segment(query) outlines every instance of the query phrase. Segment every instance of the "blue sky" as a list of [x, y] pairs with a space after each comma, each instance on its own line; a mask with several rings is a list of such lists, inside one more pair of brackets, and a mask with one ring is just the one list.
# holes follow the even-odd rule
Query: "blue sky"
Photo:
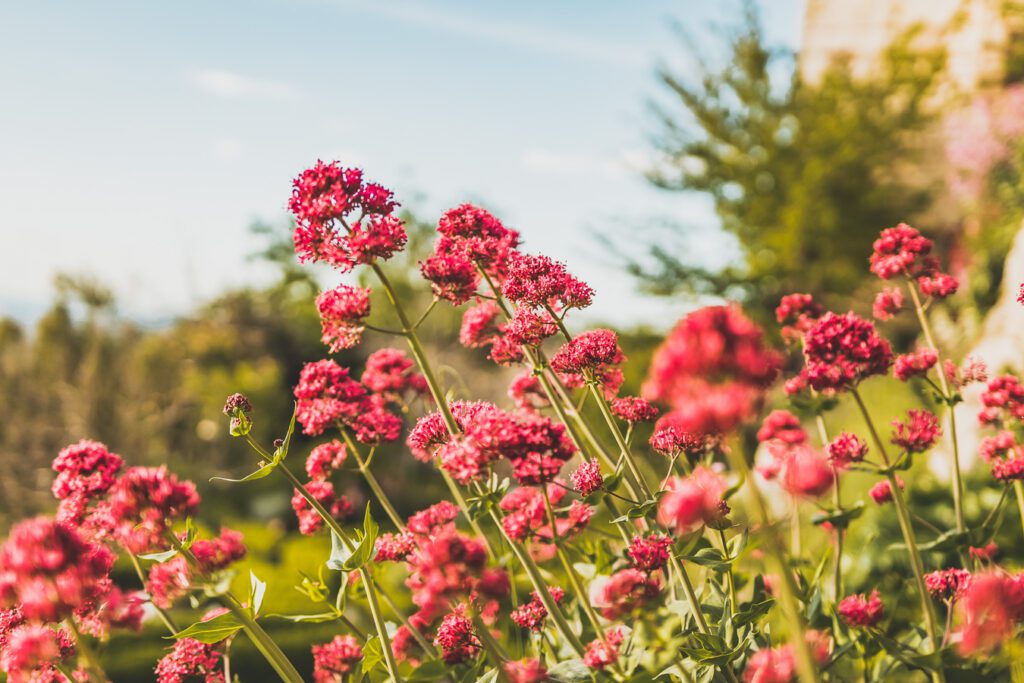
[[[254, 219], [283, 222], [291, 177], [320, 157], [360, 166], [428, 218], [466, 199], [482, 202], [525, 236], [526, 248], [563, 259], [598, 290], [595, 315], [621, 322], [648, 321], [667, 324], [688, 307], [684, 301], [639, 301], [632, 281], [590, 236], [593, 229], [629, 235], [648, 218], [669, 217], [710, 227], [696, 251], [711, 258], [723, 251], [707, 204], [696, 198], [660, 192], [648, 186], [638, 171], [651, 156], [647, 139], [653, 128], [646, 102], [659, 94], [654, 68], [662, 60], [686, 68], [669, 22], [677, 21], [695, 33], [737, 16], [738, 3], [679, 0], [497, 3], [450, 0], [285, 0], [142, 2], [131, 0], [35, 2], [0, 5], [0, 296], [0, 312], [29, 317], [52, 300], [52, 275], [61, 270], [92, 275], [115, 288], [122, 313], [148, 321], [179, 313], [230, 286], [267, 281], [270, 273], [244, 258], [255, 248], [246, 230]], [[764, 0], [761, 8], [770, 39], [794, 46], [800, 37], [802, 0]]]

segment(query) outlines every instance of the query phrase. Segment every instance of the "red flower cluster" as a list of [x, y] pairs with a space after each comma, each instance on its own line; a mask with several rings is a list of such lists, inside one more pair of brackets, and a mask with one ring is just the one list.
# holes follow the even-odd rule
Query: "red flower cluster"
[[188, 594], [195, 586], [198, 579], [202, 579], [222, 570], [244, 557], [246, 552], [241, 533], [228, 529], [222, 529], [219, 538], [195, 540], [190, 549], [198, 561], [198, 567], [194, 568], [189, 565], [184, 556], [178, 555], [165, 562], [153, 564], [150, 568], [146, 585], [148, 591], [154, 604], [165, 609], [171, 607], [174, 602]]
[[436, 253], [420, 262], [419, 266], [422, 277], [430, 282], [435, 297], [440, 300], [445, 300], [456, 306], [460, 305], [466, 302], [476, 294], [479, 282], [479, 274], [473, 263], [465, 258], [460, 254], [450, 253]]
[[138, 554], [165, 547], [164, 537], [174, 520], [182, 520], [195, 513], [200, 501], [192, 482], [180, 481], [162, 466], [158, 468], [135, 467], [127, 469], [108, 493], [109, 514], [112, 519], [114, 537], [128, 550]]
[[221, 660], [222, 655], [216, 644], [208, 644], [189, 638], [183, 638], [176, 641], [171, 652], [159, 661], [155, 670], [158, 683], [184, 683], [198, 679], [206, 683], [224, 683], [224, 675]]
[[306, 472], [312, 481], [325, 481], [335, 472], [341, 469], [347, 457], [346, 445], [336, 439], [317, 446], [312, 450], [307, 458], [305, 465]]
[[93, 441], [83, 440], [75, 444], [64, 448], [53, 461], [52, 468], [57, 474], [52, 486], [53, 496], [62, 500], [73, 496], [92, 499], [104, 494], [113, 486], [124, 463], [121, 457], [109, 451], [104, 444]]
[[[524, 486], [511, 491], [500, 501], [500, 507], [507, 513], [502, 522], [503, 527], [511, 539], [521, 542], [531, 539], [546, 543], [552, 543], [552, 530], [542, 491], [535, 487]], [[589, 522], [592, 515], [592, 508], [578, 500], [573, 500], [566, 510], [556, 509], [566, 495], [565, 489], [556, 484], [548, 484], [547, 489], [548, 497], [555, 511], [555, 533], [560, 540], [570, 539], [583, 530]]]
[[907, 410], [908, 422], [893, 421], [894, 432], [891, 437], [891, 442], [911, 454], [925, 452], [933, 446], [941, 433], [938, 418], [928, 410]]
[[810, 386], [819, 391], [832, 390], [839, 391], [853, 387], [869, 376], [885, 374], [892, 362], [892, 352], [889, 343], [877, 334], [874, 325], [851, 313], [839, 315], [830, 312], [824, 315], [805, 335], [804, 353], [806, 364], [801, 376]]
[[[893, 500], [893, 493], [890, 481], [887, 478], [878, 482], [869, 490], [869, 494], [876, 504], [882, 505]], [[898, 477], [896, 479], [898, 485], [901, 490], [905, 487], [902, 479]]]
[[618, 344], [617, 336], [613, 331], [605, 329], [597, 329], [582, 333], [561, 347], [551, 359], [551, 367], [557, 372], [569, 375], [584, 375], [588, 373], [603, 373], [625, 362], [625, 357]]
[[685, 454], [691, 458], [695, 458], [707, 452], [714, 442], [713, 438], [703, 434], [682, 431], [671, 426], [662, 426], [656, 430], [649, 440], [649, 444], [657, 453], [670, 458]]
[[757, 433], [758, 442], [778, 441], [789, 446], [805, 443], [807, 439], [807, 435], [801, 425], [799, 418], [787, 410], [774, 410], [766, 417]]
[[342, 284], [322, 292], [316, 297], [316, 306], [321, 319], [322, 341], [328, 346], [331, 354], [343, 349], [353, 348], [362, 340], [363, 320], [370, 315], [370, 289], [350, 286]]
[[[543, 630], [548, 614], [547, 610], [538, 594], [534, 591], [529, 602], [519, 606], [512, 611], [511, 616], [512, 621], [522, 628], [539, 633]], [[565, 596], [564, 590], [553, 585], [550, 589], [550, 595], [556, 604], [561, 603]]]
[[952, 568], [928, 573], [924, 576], [925, 584], [930, 595], [937, 600], [953, 601], [961, 597], [968, 587], [972, 577], [968, 571], [956, 568]]
[[403, 350], [392, 348], [383, 348], [374, 352], [367, 357], [360, 382], [371, 391], [393, 402], [399, 402], [407, 394], [423, 394], [427, 392], [427, 385], [424, 376], [416, 371], [414, 361], [408, 357]]
[[444, 617], [435, 637], [434, 644], [441, 649], [442, 656], [446, 664], [457, 664], [475, 658], [481, 650], [481, 645], [470, 620], [462, 614], [456, 613], [450, 613]]
[[588, 643], [584, 657], [585, 666], [597, 670], [601, 670], [613, 664], [618, 660], [620, 648], [624, 640], [624, 636], [621, 630], [617, 628], [606, 631], [604, 639], [598, 638]]
[[685, 478], [673, 477], [667, 482], [665, 495], [660, 499], [657, 516], [658, 522], [678, 535], [683, 535], [697, 530], [706, 524], [712, 524], [724, 518], [729, 513], [729, 508], [723, 497], [728, 487], [724, 478], [713, 470], [703, 466], [698, 466]]
[[550, 680], [547, 669], [536, 659], [524, 659], [517, 661], [509, 661], [504, 664], [504, 671], [510, 683], [544, 683]]
[[[792, 644], [787, 644], [774, 648], [759, 649], [751, 656], [744, 673], [744, 683], [792, 683], [796, 678], [796, 659]], [[815, 661], [819, 666], [823, 666], [829, 661], [832, 642], [828, 634], [817, 630], [808, 630], [805, 635]]]
[[1018, 378], [1012, 375], [1003, 375], [994, 378], [988, 382], [986, 391], [982, 393], [981, 398], [984, 408], [979, 414], [979, 421], [983, 424], [994, 424], [1002, 421], [1011, 420], [1024, 421], [1024, 387]]
[[934, 272], [937, 267], [936, 261], [930, 254], [933, 244], [930, 240], [922, 236], [919, 231], [912, 227], [902, 223], [897, 226], [883, 230], [873, 245], [873, 253], [870, 259], [872, 272], [885, 281], [901, 275], [913, 277]]
[[[293, 239], [300, 261], [325, 261], [346, 272], [358, 264], [370, 263], [376, 259], [387, 259], [404, 247], [407, 237], [401, 222], [391, 214], [398, 205], [393, 201], [391, 191], [373, 183], [364, 183], [360, 169], [344, 169], [336, 162], [328, 164], [318, 161], [316, 165], [300, 174], [293, 183], [293, 193], [288, 206], [297, 221]], [[360, 213], [354, 223], [349, 219], [356, 210]]]
[[898, 313], [902, 307], [904, 302], [902, 290], [897, 287], [884, 289], [876, 295], [872, 309], [872, 314], [877, 320], [884, 321], [892, 319]]
[[[336, 519], [343, 521], [350, 519], [354, 516], [355, 510], [350, 500], [343, 495], [336, 495], [334, 485], [329, 481], [314, 481], [307, 482], [305, 487], [315, 500], [322, 506]], [[291, 504], [298, 520], [299, 532], [305, 535], [313, 535], [323, 526], [324, 520], [297, 488], [292, 495]]]
[[520, 240], [519, 233], [506, 227], [494, 216], [485, 210], [470, 204], [464, 204], [446, 212], [440, 219], [437, 228], [440, 237], [434, 253], [451, 254], [459, 254], [467, 261], [480, 265], [492, 278], [503, 279], [510, 253], [518, 246]]
[[821, 316], [824, 311], [823, 307], [815, 301], [810, 294], [798, 293], [792, 293], [782, 297], [778, 306], [775, 310], [777, 322], [782, 326], [781, 331], [782, 337], [788, 341], [800, 339], [803, 335], [813, 324], [816, 319]]
[[[71, 635], [63, 629], [56, 630], [42, 624], [25, 624], [19, 612], [11, 611], [4, 618], [0, 628], [0, 669], [7, 673], [7, 680], [11, 683], [56, 683], [66, 680], [65, 676], [57, 669], [56, 665], [72, 656], [75, 649]], [[84, 671], [76, 671], [73, 675], [76, 680], [87, 680]]]
[[1013, 634], [1016, 626], [1024, 620], [1024, 574], [1010, 575], [995, 572], [973, 575], [959, 602], [959, 615], [961, 625], [959, 631], [959, 649], [962, 655], [969, 656], [985, 653], [997, 648]]
[[702, 434], [728, 433], [741, 423], [752, 419], [760, 409], [766, 387], [777, 375], [781, 360], [778, 354], [766, 347], [761, 330], [733, 306], [717, 306], [700, 309], [688, 315], [678, 323], [655, 353], [642, 393], [647, 400], [666, 403], [674, 410], [662, 417], [658, 427], [673, 426], [680, 431]]
[[868, 628], [876, 625], [885, 617], [885, 609], [877, 590], [873, 590], [869, 597], [859, 594], [849, 596], [840, 601], [837, 607], [838, 613], [849, 626], [861, 628]]
[[319, 435], [328, 427], [335, 426], [350, 428], [360, 443], [371, 444], [396, 440], [400, 435], [402, 423], [400, 418], [388, 411], [385, 399], [380, 395], [371, 393], [367, 387], [351, 378], [348, 369], [341, 367], [331, 359], [306, 364], [294, 389], [294, 395], [297, 401], [296, 418], [306, 434]]
[[363, 658], [363, 652], [357, 640], [352, 635], [339, 635], [327, 643], [312, 646], [312, 653], [314, 662], [313, 683], [341, 683], [346, 680]]
[[588, 496], [594, 492], [602, 488], [604, 482], [599, 462], [596, 460], [584, 460], [574, 472], [570, 476], [574, 490], [584, 497]]
[[590, 593], [591, 603], [600, 610], [602, 615], [609, 620], [619, 619], [630, 614], [659, 597], [661, 592], [660, 580], [657, 575], [641, 571], [635, 568], [626, 568], [615, 573], [603, 581], [596, 581], [591, 584]]
[[614, 399], [611, 403], [611, 409], [614, 415], [620, 419], [629, 423], [648, 422], [655, 422], [658, 418], [660, 411], [644, 399], [630, 396], [631, 397], [623, 397]]
[[507, 276], [502, 291], [505, 298], [520, 305], [536, 308], [551, 307], [555, 312], [573, 308], [581, 309], [588, 307], [592, 302], [594, 291], [589, 285], [569, 274], [564, 264], [557, 262], [546, 256], [533, 256], [514, 251], [509, 254]]
[[924, 348], [908, 354], [897, 356], [894, 365], [894, 376], [901, 381], [908, 381], [911, 377], [925, 376], [930, 369], [936, 365], [938, 358], [937, 352], [929, 348]]
[[635, 568], [645, 572], [652, 572], [664, 568], [670, 559], [673, 542], [670, 537], [657, 533], [653, 533], [646, 536], [634, 536], [626, 552], [632, 564]]
[[943, 370], [948, 380], [955, 388], [960, 389], [970, 384], [985, 382], [988, 380], [988, 373], [986, 364], [982, 361], [967, 357], [960, 368], [952, 361], [948, 359], [943, 362]]
[[[440, 447], [448, 443], [451, 438], [442, 415], [438, 410], [420, 418], [407, 437], [406, 444], [416, 459], [425, 462], [431, 462]], [[494, 404], [483, 402], [454, 401], [449, 404], [450, 410], [460, 431], [464, 431], [466, 424], [474, 421], [478, 415], [498, 410]]]
[[551, 404], [537, 376], [531, 370], [525, 370], [516, 376], [510, 384], [508, 390], [508, 395], [519, 409], [529, 412], [534, 412]]
[[830, 442], [826, 447], [826, 453], [835, 468], [844, 468], [854, 463], [861, 462], [867, 454], [868, 446], [858, 437], [851, 433], [843, 432]]

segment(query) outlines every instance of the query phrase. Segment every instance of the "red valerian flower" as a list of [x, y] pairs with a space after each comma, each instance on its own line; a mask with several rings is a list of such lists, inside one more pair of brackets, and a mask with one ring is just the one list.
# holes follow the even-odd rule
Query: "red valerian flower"
[[660, 499], [657, 516], [658, 522], [678, 535], [686, 534], [723, 518], [730, 511], [723, 497], [729, 486], [723, 477], [707, 467], [698, 466], [686, 478], [672, 477], [667, 483], [665, 495]]
[[551, 359], [550, 364], [555, 371], [566, 374], [581, 375], [587, 372], [597, 372], [609, 367], [619, 365], [626, 360], [618, 344], [617, 335], [612, 330], [598, 329], [582, 333], [561, 347]]
[[891, 438], [891, 442], [909, 453], [923, 453], [933, 446], [941, 433], [937, 416], [926, 410], [907, 410], [908, 422], [893, 421], [894, 432]]
[[815, 301], [810, 294], [800, 293], [793, 293], [782, 297], [778, 306], [775, 310], [776, 320], [782, 326], [782, 334], [785, 339], [792, 340], [801, 338], [803, 334], [824, 311], [823, 307]]
[[334, 288], [322, 292], [317, 296], [316, 305], [321, 319], [322, 341], [328, 346], [331, 353], [356, 346], [361, 341], [363, 329], [363, 321], [370, 313], [370, 289], [350, 286], [342, 284]]
[[312, 652], [314, 663], [313, 679], [315, 683], [343, 683], [363, 658], [363, 652], [357, 640], [352, 635], [338, 635], [327, 643], [312, 646]]
[[[305, 486], [306, 490], [336, 519], [343, 521], [350, 519], [354, 516], [354, 508], [351, 502], [344, 495], [336, 496], [333, 484], [328, 481], [310, 481]], [[291, 504], [298, 520], [300, 534], [313, 535], [323, 526], [324, 522], [317, 511], [313, 508], [297, 488], [292, 495]]]
[[[406, 444], [416, 459], [426, 462], [430, 462], [436, 454], [438, 448], [450, 441], [450, 435], [440, 412], [435, 411], [424, 416], [419, 419], [407, 438]], [[453, 401], [449, 406], [456, 423], [460, 430], [465, 430], [466, 423], [474, 421], [478, 414], [499, 410], [494, 404], [486, 402]]]
[[444, 617], [435, 637], [434, 645], [441, 648], [443, 658], [446, 664], [457, 664], [475, 658], [481, 650], [481, 645], [471, 621], [463, 615], [458, 613], [450, 613]]
[[[370, 215], [352, 226], [344, 241], [352, 264], [367, 264], [377, 259], [387, 260], [404, 247], [407, 241], [407, 234], [401, 221], [393, 215]], [[382, 205], [381, 210], [392, 210]]]
[[391, 562], [404, 561], [416, 549], [418, 541], [413, 534], [405, 533], [389, 533], [381, 534], [375, 543], [374, 562]]
[[908, 381], [911, 377], [924, 376], [937, 363], [938, 355], [934, 349], [926, 348], [896, 357], [894, 365], [894, 376], [901, 381]]
[[618, 619], [631, 613], [658, 598], [661, 592], [660, 582], [656, 575], [644, 572], [634, 568], [626, 568], [617, 572], [603, 581], [594, 581], [590, 587], [590, 599], [592, 604], [599, 609], [604, 617], [610, 620]]
[[507, 260], [511, 251], [519, 244], [519, 233], [504, 226], [501, 221], [484, 209], [468, 204], [463, 204], [444, 213], [439, 220], [437, 230], [440, 235], [438, 252], [444, 250], [462, 252], [469, 261], [479, 264], [493, 278], [503, 279]]
[[316, 481], [323, 481], [327, 479], [335, 472], [341, 469], [347, 457], [346, 445], [336, 439], [316, 446], [310, 453], [305, 464], [305, 468], [311, 480]]
[[331, 360], [323, 360], [305, 364], [301, 372], [299, 380], [294, 389], [294, 395], [297, 401], [296, 412], [296, 419], [303, 427], [305, 433], [313, 436], [321, 434], [325, 429], [347, 419], [352, 419], [358, 415], [368, 391], [364, 386], [350, 377], [348, 369], [343, 368]]
[[584, 460], [574, 472], [570, 476], [575, 491], [585, 497], [602, 488], [603, 484], [603, 478], [598, 460]]
[[494, 300], [486, 299], [473, 306], [466, 309], [462, 319], [459, 338], [462, 345], [467, 348], [480, 348], [491, 344], [500, 333], [499, 325], [497, 321], [502, 312]]
[[984, 438], [979, 445], [979, 454], [982, 460], [989, 463], [997, 459], [1009, 456], [1012, 457], [1019, 454], [1020, 448], [1016, 441], [1015, 435], [1012, 431], [1006, 430], [1002, 430], [998, 434]]
[[641, 394], [645, 399], [668, 404], [674, 410], [662, 417], [658, 427], [672, 425], [681, 431], [710, 434], [730, 432], [738, 425], [754, 418], [760, 409], [766, 388], [778, 373], [782, 357], [765, 345], [762, 331], [737, 308], [732, 306], [714, 306], [697, 310], [683, 318], [673, 329], [655, 353]]
[[935, 599], [953, 601], [961, 597], [968, 587], [972, 577], [968, 571], [956, 568], [932, 571], [924, 576], [925, 584], [930, 595]]
[[[869, 491], [869, 495], [877, 504], [881, 505], [892, 501], [893, 497], [893, 493], [890, 481], [887, 478], [875, 483]], [[904, 483], [902, 479], [897, 477], [897, 483], [901, 491], [904, 487]]]
[[199, 504], [200, 499], [192, 482], [180, 481], [163, 466], [156, 468], [133, 467], [125, 471], [108, 493], [109, 513], [114, 528], [113, 535], [125, 548], [137, 554], [165, 546], [163, 537], [173, 521], [184, 519], [194, 514]]
[[885, 281], [901, 275], [915, 277], [920, 274], [933, 272], [937, 266], [930, 254], [933, 244], [930, 240], [922, 236], [919, 231], [908, 225], [902, 223], [897, 226], [883, 230], [873, 245], [873, 253], [870, 259], [872, 272]]
[[564, 264], [557, 262], [546, 256], [533, 256], [514, 251], [509, 254], [507, 278], [502, 289], [504, 297], [518, 304], [536, 308], [542, 308], [548, 306], [557, 311], [573, 308], [581, 309], [589, 306], [592, 302], [594, 291], [587, 284], [569, 274]]
[[504, 672], [510, 683], [544, 683], [549, 680], [548, 672], [541, 662], [535, 659], [528, 658], [523, 660], [513, 661], [509, 661], [504, 664]]
[[1018, 303], [1024, 304], [1024, 282], [1020, 286], [1018, 293], [1017, 300]]
[[704, 454], [713, 444], [713, 440], [704, 434], [682, 431], [671, 426], [664, 426], [657, 429], [650, 438], [649, 443], [654, 450], [661, 455], [671, 458], [684, 454], [692, 459]]
[[216, 644], [208, 644], [189, 638], [183, 638], [175, 641], [172, 651], [161, 659], [155, 668], [156, 680], [160, 683], [182, 683], [199, 679], [207, 683], [224, 683], [224, 676], [221, 661], [222, 654]]
[[601, 670], [613, 664], [618, 660], [620, 647], [624, 639], [622, 632], [619, 628], [614, 628], [607, 631], [604, 639], [598, 638], [588, 643], [584, 657], [584, 664], [592, 669]]
[[551, 404], [550, 403], [538, 377], [530, 370], [525, 370], [516, 376], [510, 384], [508, 390], [508, 395], [519, 409], [530, 412], [534, 412]]
[[1013, 457], [994, 461], [991, 464], [991, 469], [994, 479], [1005, 482], [1016, 481], [1024, 479], [1024, 456], [1017, 455]]
[[42, 681], [61, 681], [66, 679], [55, 666], [74, 653], [69, 634], [63, 631], [57, 631], [43, 624], [24, 624], [16, 627], [7, 636], [5, 646], [0, 654], [0, 666], [8, 675], [7, 679], [13, 683], [34, 683]]
[[178, 555], [165, 562], [153, 564], [150, 568], [146, 584], [146, 588], [154, 604], [165, 609], [170, 608], [174, 602], [185, 596], [193, 589], [197, 571], [202, 578], [226, 568], [244, 557], [246, 552], [240, 532], [224, 528], [218, 538], [196, 540], [190, 547], [198, 562], [198, 567], [194, 568], [187, 562], [184, 556]]
[[655, 422], [660, 414], [659, 410], [644, 399], [637, 397], [629, 396], [614, 399], [611, 403], [611, 409], [614, 415], [620, 419], [629, 423], [648, 422]]
[[[513, 622], [522, 628], [539, 633], [543, 630], [549, 612], [538, 594], [535, 590], [531, 595], [530, 601], [514, 609], [510, 615]], [[561, 603], [565, 595], [564, 590], [556, 586], [550, 586], [550, 595], [556, 604]]]
[[77, 494], [89, 499], [103, 494], [112, 487], [124, 463], [121, 457], [109, 451], [104, 444], [94, 441], [84, 440], [62, 449], [52, 464], [52, 468], [57, 474], [51, 490], [57, 499], [64, 499]]
[[[744, 672], [744, 683], [792, 683], [796, 678], [796, 661], [792, 644], [786, 644], [775, 648], [758, 649], [751, 657]], [[806, 632], [806, 640], [811, 647], [814, 660], [819, 666], [823, 666], [830, 660], [831, 639], [827, 633], [811, 629]]]
[[460, 305], [468, 301], [476, 293], [479, 282], [479, 274], [473, 263], [462, 255], [457, 253], [436, 253], [419, 263], [421, 275], [431, 283], [432, 291], [437, 299], [445, 300], [456, 306]]
[[955, 294], [959, 287], [959, 281], [954, 277], [950, 275], [942, 273], [938, 273], [931, 276], [923, 276], [918, 278], [918, 284], [922, 293], [926, 296], [938, 299], [943, 299]]
[[505, 335], [507, 343], [518, 346], [524, 345], [533, 347], [537, 347], [546, 339], [554, 335], [558, 329], [556, 323], [546, 311], [538, 313], [526, 307], [518, 307], [507, 324], [503, 325], [501, 329]]
[[849, 626], [861, 628], [874, 627], [885, 617], [885, 609], [877, 590], [873, 590], [869, 597], [859, 594], [849, 596], [840, 601], [837, 607], [838, 613]]
[[757, 433], [757, 441], [764, 442], [776, 440], [788, 445], [794, 445], [801, 444], [807, 441], [807, 435], [801, 425], [799, 418], [787, 410], [774, 410], [766, 417]]
[[[552, 531], [542, 491], [538, 487], [525, 486], [511, 490], [498, 505], [507, 513], [502, 521], [502, 525], [509, 537], [520, 542], [532, 539], [548, 542], [552, 541]], [[566, 510], [555, 510], [555, 532], [560, 540], [566, 540], [572, 538], [586, 527], [592, 515], [592, 508], [575, 499]], [[565, 496], [565, 489], [557, 484], [548, 484], [547, 493], [552, 506], [557, 508]]]
[[28, 620], [58, 622], [103, 591], [114, 560], [113, 554], [105, 547], [87, 543], [73, 530], [47, 517], [38, 517], [15, 524], [0, 551], [0, 600], [7, 608], [17, 606], [21, 614]]
[[826, 314], [806, 333], [804, 351], [806, 366], [802, 374], [813, 388], [819, 391], [831, 389], [838, 391], [854, 387], [861, 381], [873, 375], [885, 374], [892, 362], [892, 351], [889, 342], [877, 335], [874, 325], [850, 312], [840, 316], [830, 312]]
[[986, 390], [981, 396], [982, 405], [986, 408], [978, 416], [983, 425], [995, 423], [1002, 419], [1009, 419], [1024, 420], [1024, 386], [1016, 376], [1010, 375], [1002, 375], [989, 380]]
[[857, 436], [848, 432], [842, 432], [826, 446], [826, 452], [834, 467], [844, 468], [854, 463], [861, 462], [867, 454], [868, 446]]
[[652, 572], [664, 568], [670, 559], [673, 542], [671, 538], [663, 534], [653, 533], [646, 536], [637, 536], [633, 537], [626, 552], [631, 562], [635, 568], [645, 572]]
[[876, 295], [873, 303], [872, 312], [873, 317], [880, 321], [886, 321], [892, 319], [901, 309], [904, 302], [902, 290], [898, 287], [884, 289]]
[[425, 378], [414, 369], [414, 361], [408, 357], [404, 351], [394, 348], [383, 348], [374, 352], [367, 357], [360, 382], [373, 392], [379, 394], [389, 401], [399, 401], [406, 393], [423, 394], [428, 390]]
[[1016, 625], [1024, 619], [1024, 577], [1020, 574], [1013, 576], [994, 573], [975, 574], [959, 601], [959, 616], [961, 624], [959, 631], [959, 651], [964, 656], [974, 656], [992, 651], [1012, 636]]
[[835, 477], [834, 469], [826, 458], [819, 452], [805, 445], [800, 445], [789, 450], [784, 462], [783, 473], [781, 484], [786, 491], [795, 496], [806, 497], [819, 497], [832, 487]]

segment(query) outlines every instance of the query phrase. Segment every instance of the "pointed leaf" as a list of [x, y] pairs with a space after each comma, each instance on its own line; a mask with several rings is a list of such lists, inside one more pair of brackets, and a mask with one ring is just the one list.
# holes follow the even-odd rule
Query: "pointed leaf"
[[258, 469], [242, 478], [236, 479], [225, 477], [211, 477], [210, 481], [217, 480], [232, 483], [240, 483], [258, 480], [267, 477], [276, 467], [276, 462], [272, 462], [263, 465]]
[[254, 617], [259, 613], [267, 587], [266, 583], [257, 578], [254, 572], [250, 570], [250, 607]]
[[351, 558], [352, 552], [338, 535], [332, 531], [331, 535], [332, 541], [332, 547], [329, 559], [327, 560], [326, 565], [329, 569], [336, 571], [342, 571], [346, 562]]
[[370, 505], [368, 502], [365, 512], [363, 526], [363, 536], [350, 557], [342, 564], [344, 571], [352, 571], [361, 568], [371, 561], [374, 555], [375, 549], [375, 543], [378, 537], [379, 527], [371, 515]]
[[162, 563], [172, 558], [178, 554], [177, 549], [171, 549], [166, 551], [144, 554], [138, 556], [139, 559], [147, 560]]
[[207, 621], [198, 622], [168, 638], [177, 639], [190, 638], [206, 644], [211, 644], [219, 642], [233, 635], [242, 628], [242, 623], [232, 614], [226, 613]]

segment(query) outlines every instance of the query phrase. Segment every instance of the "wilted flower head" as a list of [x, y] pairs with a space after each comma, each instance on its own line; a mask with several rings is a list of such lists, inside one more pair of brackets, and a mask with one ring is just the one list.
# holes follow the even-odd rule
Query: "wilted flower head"
[[706, 524], [715, 522], [727, 515], [730, 509], [722, 497], [729, 487], [723, 477], [707, 467], [698, 466], [685, 478], [674, 477], [669, 480], [666, 487], [667, 491], [660, 501], [657, 516], [658, 522], [678, 535], [682, 535], [697, 530]]
[[837, 608], [839, 614], [847, 624], [853, 627], [863, 628], [875, 626], [884, 618], [885, 614], [884, 606], [880, 598], [877, 590], [873, 590], [868, 598], [861, 594], [851, 595], [840, 601]]
[[851, 313], [839, 315], [830, 312], [826, 314], [806, 333], [804, 351], [806, 366], [802, 374], [813, 388], [819, 391], [830, 389], [839, 391], [853, 387], [867, 377], [886, 373], [892, 361], [892, 352], [889, 343], [877, 334], [873, 324]]

